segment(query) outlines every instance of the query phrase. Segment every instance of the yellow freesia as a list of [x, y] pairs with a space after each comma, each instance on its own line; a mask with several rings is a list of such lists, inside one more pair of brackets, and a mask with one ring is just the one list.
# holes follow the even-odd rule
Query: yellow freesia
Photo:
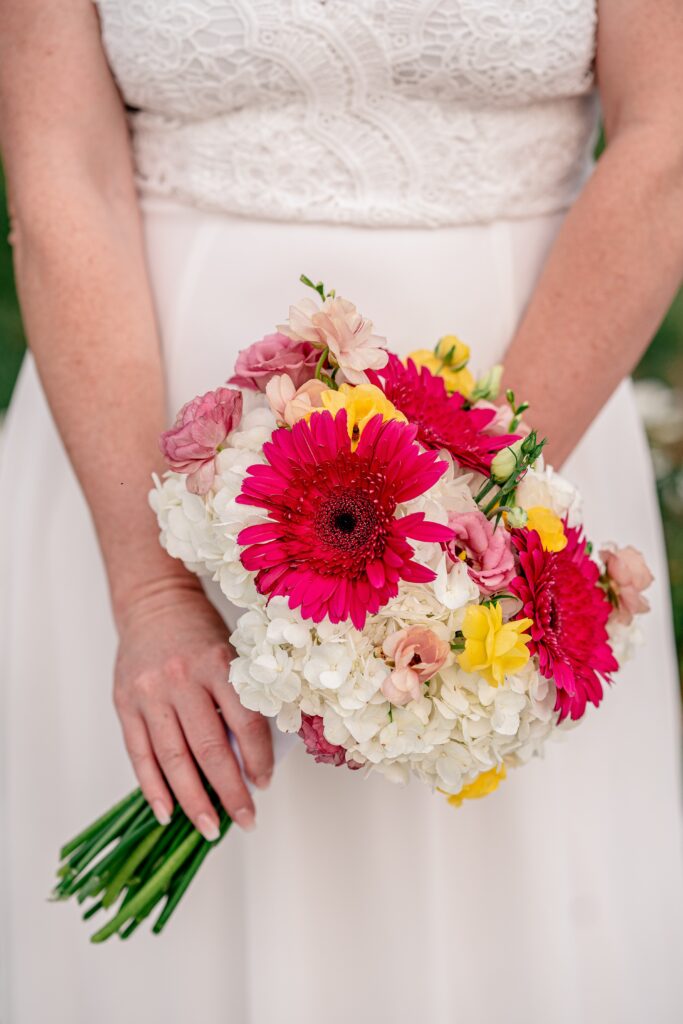
[[458, 663], [465, 671], [479, 674], [492, 686], [499, 686], [506, 676], [519, 670], [528, 662], [530, 655], [528, 647], [531, 637], [526, 631], [533, 623], [531, 619], [525, 618], [502, 623], [502, 609], [499, 603], [489, 605], [471, 605], [466, 610], [462, 630], [465, 640], [465, 648], [458, 657]]
[[480, 774], [470, 783], [466, 785], [456, 794], [448, 796], [448, 804], [460, 807], [464, 800], [480, 798], [488, 795], [497, 789], [501, 781], [506, 778], [506, 771], [505, 764], [501, 765]]
[[548, 508], [541, 506], [535, 506], [527, 510], [527, 528], [537, 532], [544, 550], [551, 552], [560, 552], [567, 546], [567, 539], [562, 521], [559, 517]]
[[470, 348], [453, 335], [447, 335], [440, 339], [435, 350], [422, 349], [412, 352], [409, 356], [418, 368], [425, 366], [435, 375], [441, 376], [444, 380], [447, 391], [460, 393], [465, 397], [469, 397], [476, 383], [472, 374], [466, 367], [470, 354]]
[[370, 384], [363, 384], [355, 386], [345, 383], [340, 386], [339, 390], [330, 389], [321, 393], [322, 406], [334, 415], [342, 409], [346, 409], [349, 434], [352, 439], [357, 442], [363, 429], [374, 416], [381, 414], [384, 421], [393, 420], [407, 422], [405, 415], [401, 412], [389, 401], [380, 388]]

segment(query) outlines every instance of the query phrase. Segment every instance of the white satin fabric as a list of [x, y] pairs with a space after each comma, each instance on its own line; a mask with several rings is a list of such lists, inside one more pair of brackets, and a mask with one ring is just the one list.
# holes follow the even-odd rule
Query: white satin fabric
[[[316, 764], [298, 747], [280, 763], [271, 790], [258, 797], [258, 828], [252, 835], [234, 834], [209, 859], [163, 939], [138, 931], [130, 942], [91, 947], [76, 907], [47, 904], [59, 843], [133, 785], [110, 698], [115, 639], [93, 527], [28, 358], [7, 424], [0, 508], [2, 573], [3, 749], [3, 1024], [166, 1024], [195, 1019], [207, 1024], [386, 1024], [474, 1022], [517, 1024], [674, 1024], [680, 1019], [683, 898], [681, 873], [678, 700], [664, 554], [649, 459], [628, 383], [623, 385], [598, 419], [566, 469], [584, 492], [589, 535], [639, 546], [656, 572], [651, 614], [643, 623], [646, 645], [595, 710], [562, 743], [552, 744], [545, 759], [513, 772], [495, 795], [455, 810], [417, 783], [406, 788]], [[280, 323], [303, 270], [352, 298], [401, 353], [453, 331], [473, 345], [475, 362], [483, 368], [499, 356], [514, 330], [562, 215], [473, 227], [384, 229], [258, 222], [194, 210], [164, 199], [143, 202], [148, 253], [168, 375], [170, 410], [229, 376], [237, 350]]]

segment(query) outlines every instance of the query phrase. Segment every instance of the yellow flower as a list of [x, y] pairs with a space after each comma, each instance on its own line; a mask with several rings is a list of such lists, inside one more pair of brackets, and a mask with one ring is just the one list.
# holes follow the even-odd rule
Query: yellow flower
[[502, 780], [506, 779], [506, 771], [505, 764], [501, 765], [480, 774], [470, 783], [466, 785], [456, 794], [448, 796], [448, 803], [459, 808], [465, 799], [472, 799], [484, 797], [495, 791]]
[[363, 429], [374, 416], [381, 414], [384, 421], [393, 420], [407, 422], [405, 415], [397, 409], [386, 397], [381, 389], [371, 384], [364, 384], [356, 386], [344, 383], [338, 390], [330, 389], [323, 392], [321, 396], [322, 406], [334, 415], [342, 409], [346, 409], [349, 434], [352, 439], [357, 442]]
[[527, 529], [537, 531], [544, 550], [551, 552], [560, 552], [567, 546], [567, 539], [561, 519], [548, 508], [541, 506], [535, 506], [526, 510], [527, 514]]
[[425, 366], [435, 375], [441, 376], [444, 380], [447, 391], [460, 393], [465, 397], [469, 397], [476, 383], [473, 376], [466, 366], [470, 356], [470, 348], [453, 335], [447, 335], [440, 339], [435, 350], [422, 349], [412, 352], [409, 356], [418, 368]]
[[506, 675], [518, 671], [528, 662], [530, 656], [528, 645], [532, 637], [524, 631], [532, 625], [532, 620], [528, 618], [510, 621], [504, 624], [502, 620], [502, 609], [499, 603], [489, 605], [471, 605], [466, 609], [462, 630], [465, 640], [465, 649], [458, 657], [458, 663], [465, 671], [478, 673], [492, 686], [498, 686], [503, 682]]

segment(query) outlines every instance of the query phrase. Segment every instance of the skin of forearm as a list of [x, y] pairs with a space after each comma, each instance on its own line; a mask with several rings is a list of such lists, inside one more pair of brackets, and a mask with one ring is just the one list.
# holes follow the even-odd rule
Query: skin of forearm
[[40, 205], [40, 220], [17, 218], [13, 232], [16, 279], [28, 338], [51, 409], [89, 505], [107, 569], [115, 617], [120, 619], [132, 602], [170, 584], [190, 585], [193, 581], [178, 562], [170, 558], [159, 546], [155, 521], [146, 501], [153, 470], [163, 471], [157, 438], [165, 423], [163, 374], [155, 319], [148, 284], [135, 202], [105, 200], [96, 189], [83, 185], [76, 196], [53, 194]]
[[683, 277], [683, 153], [678, 139], [660, 128], [635, 125], [616, 136], [603, 155], [587, 185], [564, 222], [529, 305], [505, 357], [505, 385], [515, 390], [518, 398], [530, 401], [529, 422], [548, 440], [547, 459], [558, 467], [566, 459], [621, 380], [629, 374], [650, 342]]

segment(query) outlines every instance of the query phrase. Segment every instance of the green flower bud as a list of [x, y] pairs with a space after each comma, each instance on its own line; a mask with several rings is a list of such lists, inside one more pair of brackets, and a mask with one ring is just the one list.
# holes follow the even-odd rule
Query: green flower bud
[[522, 528], [526, 526], [528, 518], [527, 513], [524, 509], [518, 506], [515, 506], [506, 513], [507, 524], [513, 529]]
[[470, 401], [484, 400], [493, 401], [498, 397], [503, 373], [503, 364], [496, 364], [485, 374], [477, 380], [475, 387], [470, 397]]
[[506, 447], [497, 453], [492, 462], [491, 467], [491, 477], [499, 484], [505, 483], [517, 469], [519, 457], [521, 452], [522, 440], [517, 440], [513, 445]]

